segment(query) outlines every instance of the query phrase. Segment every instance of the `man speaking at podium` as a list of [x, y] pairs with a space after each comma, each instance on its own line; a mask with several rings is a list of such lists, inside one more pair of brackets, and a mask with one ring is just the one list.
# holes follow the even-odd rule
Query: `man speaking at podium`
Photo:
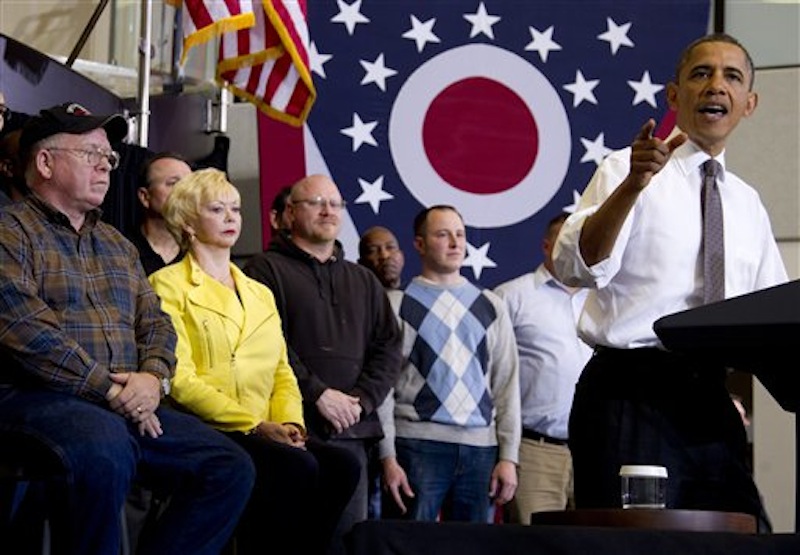
[[610, 154], [599, 167], [583, 195], [577, 211], [565, 222], [554, 249], [555, 272], [567, 285], [591, 288], [579, 325], [580, 336], [596, 350], [577, 384], [569, 426], [569, 443], [574, 462], [576, 508], [620, 507], [619, 468], [625, 464], [656, 464], [668, 467], [667, 508], [720, 510], [749, 513], [757, 516], [760, 532], [772, 530], [746, 462], [746, 434], [725, 385], [725, 367], [665, 350], [653, 329], [653, 323], [662, 316], [785, 282], [787, 277], [765, 209], [756, 191], [725, 168], [725, 142], [741, 119], [755, 112], [754, 67], [747, 50], [731, 36], [715, 33], [692, 42], [681, 55], [674, 79], [666, 88], [668, 104], [676, 111], [679, 130], [665, 141], [653, 136], [654, 121], [645, 123], [629, 148]]

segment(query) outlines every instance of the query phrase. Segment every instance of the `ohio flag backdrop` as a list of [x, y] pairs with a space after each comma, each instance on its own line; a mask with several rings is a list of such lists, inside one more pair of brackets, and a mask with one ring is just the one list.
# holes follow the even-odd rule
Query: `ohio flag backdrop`
[[348, 204], [342, 238], [348, 259], [357, 259], [357, 235], [373, 225], [384, 225], [396, 233], [406, 254], [405, 281], [419, 272], [419, 262], [412, 245], [412, 220], [421, 207], [451, 203], [461, 212], [467, 225], [468, 255], [461, 273], [488, 288], [533, 269], [541, 261], [540, 244], [545, 223], [558, 212], [571, 209], [599, 163], [612, 150], [627, 146], [648, 117], [660, 122], [659, 134], [668, 134], [674, 124], [664, 94], [683, 46], [708, 31], [710, 0], [308, 0], [309, 62], [318, 96], [304, 127], [296, 128], [259, 114], [259, 143], [263, 207], [267, 210], [276, 191], [306, 174], [323, 173], [333, 176]]

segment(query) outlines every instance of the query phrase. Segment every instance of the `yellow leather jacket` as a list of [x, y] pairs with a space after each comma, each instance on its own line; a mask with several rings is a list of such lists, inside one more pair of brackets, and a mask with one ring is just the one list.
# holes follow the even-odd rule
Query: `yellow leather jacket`
[[301, 394], [293, 371], [288, 362], [286, 344], [272, 292], [264, 285], [248, 277], [233, 263], [231, 268], [238, 295], [206, 274], [191, 255], [187, 254], [181, 261], [151, 274], [150, 280], [161, 301], [163, 310], [170, 315], [178, 336], [176, 349], [177, 365], [170, 396], [178, 405], [224, 432], [251, 430], [262, 421], [298, 424], [304, 428]]

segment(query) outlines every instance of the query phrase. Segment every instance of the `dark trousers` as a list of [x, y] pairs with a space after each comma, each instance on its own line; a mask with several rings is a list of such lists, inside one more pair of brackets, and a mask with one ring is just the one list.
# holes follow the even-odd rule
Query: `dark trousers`
[[358, 461], [358, 480], [353, 493], [339, 520], [333, 539], [327, 553], [331, 555], [343, 555], [347, 554], [346, 539], [354, 525], [367, 519], [368, 515], [369, 490], [368, 475], [368, 452], [374, 443], [373, 439], [336, 439], [321, 440], [328, 444], [347, 451]]
[[[192, 416], [164, 407], [157, 410], [165, 434], [157, 438], [141, 436], [135, 426], [113, 412], [72, 395], [42, 390], [25, 390], [10, 387], [0, 389], [0, 431], [32, 437], [46, 445], [63, 469], [63, 477], [47, 484], [46, 502], [53, 538], [52, 544], [58, 553], [82, 555], [106, 555], [118, 552], [120, 544], [120, 512], [134, 478], [154, 490], [170, 496], [170, 503], [155, 526], [140, 538], [138, 553], [142, 554], [177, 555], [217, 555], [226, 544], [250, 495], [255, 475], [250, 457], [235, 443]], [[3, 444], [2, 449], [14, 448]]]
[[291, 552], [297, 555], [323, 555], [327, 550], [337, 524], [357, 485], [361, 470], [359, 460], [349, 451], [313, 438], [308, 439], [305, 450], [259, 437], [233, 433], [229, 436], [239, 443], [252, 457], [257, 473], [253, 494], [236, 533], [236, 555], [264, 554], [279, 545], [292, 545]]
[[621, 507], [619, 468], [626, 464], [653, 464], [665, 466], [668, 470], [667, 503], [668, 508], [732, 511], [757, 515], [760, 531], [770, 531], [771, 527], [747, 463], [747, 442], [744, 426], [725, 386], [725, 368], [656, 349], [639, 349], [625, 350], [599, 348], [585, 368], [577, 385], [569, 425], [569, 441], [574, 467], [575, 504], [577, 508]]

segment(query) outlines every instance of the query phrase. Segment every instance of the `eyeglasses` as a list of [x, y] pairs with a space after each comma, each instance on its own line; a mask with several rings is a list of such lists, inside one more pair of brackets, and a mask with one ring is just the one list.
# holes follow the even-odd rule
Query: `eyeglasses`
[[112, 170], [117, 169], [120, 161], [120, 155], [115, 151], [94, 150], [86, 149], [70, 148], [50, 147], [46, 150], [57, 151], [64, 151], [82, 154], [84, 159], [92, 166], [99, 166], [102, 160], [106, 160], [110, 166]]
[[292, 199], [291, 204], [306, 204], [311, 207], [318, 209], [322, 208], [327, 205], [332, 210], [337, 211], [343, 209], [347, 204], [345, 200], [333, 199], [327, 199], [319, 196], [309, 199]]
[[6, 105], [4, 104], [0, 104], [0, 117], [2, 117], [6, 120], [9, 120], [11, 117], [11, 112], [10, 108]]

